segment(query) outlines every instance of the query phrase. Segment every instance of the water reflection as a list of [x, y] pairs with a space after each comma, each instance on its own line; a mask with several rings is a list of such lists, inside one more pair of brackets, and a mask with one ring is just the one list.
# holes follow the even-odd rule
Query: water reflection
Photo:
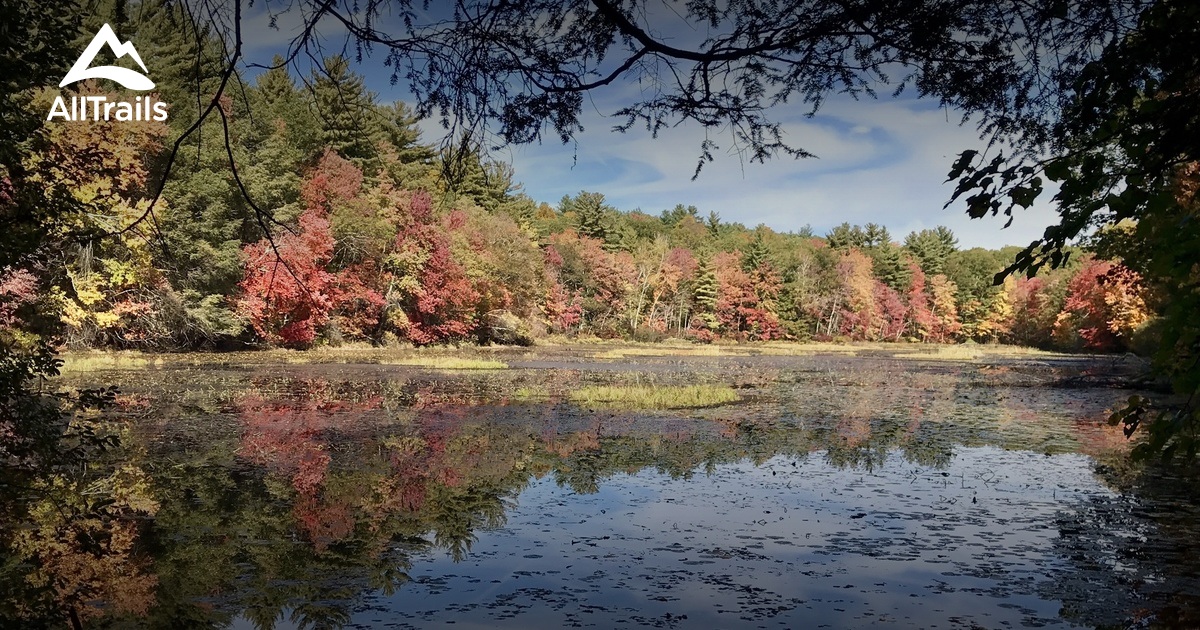
[[[652, 383], [729, 382], [745, 394], [741, 403], [711, 409], [653, 413], [587, 409], [567, 403], [565, 393], [588, 384], [648, 378], [636, 372], [518, 369], [484, 376], [347, 366], [276, 367], [249, 374], [236, 368], [148, 372], [122, 396], [123, 410], [109, 420], [124, 436], [122, 449], [97, 462], [87, 482], [69, 483], [49, 472], [31, 488], [6, 483], [5, 543], [2, 621], [23, 626], [338, 627], [350, 624], [431, 626], [448, 619], [488, 626], [652, 625], [662, 627], [979, 624], [1099, 625], [1187, 619], [1198, 592], [1189, 542], [1197, 518], [1161, 519], [1161, 495], [1119, 495], [1096, 479], [1091, 458], [1123, 445], [1117, 430], [1097, 422], [1121, 392], [1030, 387], [1028, 372], [840, 360], [819, 370], [774, 359], [763, 364], [689, 365], [655, 371]], [[532, 401], [515, 394], [535, 383], [548, 395]]]

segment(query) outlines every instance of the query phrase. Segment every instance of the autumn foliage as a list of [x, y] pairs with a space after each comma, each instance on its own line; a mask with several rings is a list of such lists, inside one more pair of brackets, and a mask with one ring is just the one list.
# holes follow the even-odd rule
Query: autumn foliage
[[[292, 348], [348, 341], [426, 345], [461, 341], [528, 343], [539, 334], [591, 335], [607, 338], [763, 341], [781, 339], [938, 343], [993, 342], [1108, 351], [1126, 349], [1154, 315], [1138, 275], [1115, 262], [1087, 257], [1034, 278], [1011, 278], [999, 287], [991, 281], [1009, 255], [981, 249], [959, 251], [953, 234], [944, 228], [915, 231], [899, 245], [882, 225], [837, 226], [823, 238], [722, 223], [719, 216], [681, 205], [658, 216], [613, 208], [600, 193], [582, 191], [553, 206], [522, 195], [511, 171], [473, 155], [456, 181], [443, 180], [437, 153], [419, 142], [419, 131], [400, 109], [378, 109], [351, 74], [344, 73], [340, 104], [376, 108], [379, 115], [322, 121], [307, 116], [306, 96], [286, 73], [274, 72], [252, 91], [265, 102], [260, 123], [243, 115], [235, 100], [222, 104], [236, 130], [234, 150], [247, 156], [242, 190], [228, 181], [226, 146], [200, 147], [194, 166], [171, 181], [153, 217], [147, 215], [150, 160], [162, 150], [167, 126], [59, 125], [49, 129], [27, 161], [45, 188], [67, 192], [89, 209], [73, 228], [84, 232], [132, 228], [111, 240], [81, 241], [39, 268], [0, 268], [0, 329], [36, 328], [27, 316], [43, 308], [54, 311], [71, 345], [161, 348], [201, 348], [231, 340]], [[377, 129], [348, 133], [360, 120], [393, 119]], [[0, 185], [0, 204], [12, 196]]]
[[451, 235], [466, 226], [466, 215], [459, 211], [453, 211], [440, 219], [435, 216], [431, 197], [426, 193], [420, 192], [413, 195], [408, 205], [407, 215], [399, 226], [391, 266], [403, 279], [397, 293], [401, 312], [396, 320], [400, 331], [414, 343], [425, 344], [465, 338], [474, 331], [476, 324], [476, 306], [482, 296], [467, 276], [466, 270], [451, 254]]
[[1130, 337], [1149, 317], [1138, 274], [1118, 264], [1090, 257], [1068, 284], [1068, 293], [1063, 311], [1057, 316], [1054, 326], [1054, 334], [1065, 344], [1074, 344], [1077, 338], [1088, 349], [1103, 351], [1127, 349]]

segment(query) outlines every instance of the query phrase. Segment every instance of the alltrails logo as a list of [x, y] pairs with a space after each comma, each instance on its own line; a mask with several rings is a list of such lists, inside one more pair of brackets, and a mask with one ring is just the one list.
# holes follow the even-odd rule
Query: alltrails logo
[[[87, 79], [106, 79], [114, 81], [131, 90], [142, 91], [152, 90], [156, 86], [147, 76], [130, 69], [110, 65], [106, 66], [90, 67], [96, 56], [106, 44], [117, 58], [130, 56], [145, 73], [146, 67], [132, 42], [121, 42], [109, 24], [105, 23], [58, 86], [62, 87]], [[132, 101], [111, 101], [105, 96], [72, 96], [69, 108], [63, 96], [57, 96], [46, 121], [58, 118], [69, 121], [91, 120], [144, 121], [165, 121], [168, 116], [166, 104], [148, 97], [140, 97]]]

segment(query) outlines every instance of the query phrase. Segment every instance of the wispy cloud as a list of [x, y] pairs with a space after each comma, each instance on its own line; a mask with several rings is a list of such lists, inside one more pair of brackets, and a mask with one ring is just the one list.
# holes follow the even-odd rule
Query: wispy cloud
[[[588, 95], [582, 118], [586, 130], [567, 146], [549, 138], [544, 144], [509, 148], [496, 157], [511, 160], [526, 191], [537, 200], [552, 202], [581, 190], [600, 192], [621, 209], [640, 208], [652, 214], [680, 203], [718, 212], [726, 220], [790, 231], [809, 224], [819, 234], [842, 222], [885, 224], [899, 240], [908, 232], [942, 224], [954, 230], [963, 246], [1026, 245], [1056, 219], [1046, 200], [1028, 211], [1020, 211], [1010, 228], [1001, 230], [1006, 217], [969, 220], [960, 204], [943, 209], [954, 188], [943, 180], [958, 152], [983, 145], [972, 125], [958, 125], [961, 115], [912, 98], [831, 99], [815, 117], [806, 117], [803, 105], [774, 112], [784, 122], [788, 141], [817, 155], [817, 159], [795, 160], [782, 156], [762, 164], [747, 162], [730, 135], [687, 124], [665, 130], [656, 138], [637, 126], [624, 134], [611, 129], [622, 121], [604, 116], [638, 97], [648, 85], [626, 84]], [[254, 14], [253, 61], [266, 62], [296, 34], [300, 21], [294, 11], [283, 15], [276, 30], [267, 28], [266, 12]], [[367, 86], [386, 101], [410, 98], [403, 85], [390, 85], [390, 71], [379, 56], [368, 58], [356, 69], [367, 77]], [[721, 146], [714, 163], [706, 164], [697, 181], [692, 179], [702, 141], [707, 137]], [[436, 121], [423, 121], [427, 141], [440, 140], [442, 131]], [[345, 30], [328, 23], [325, 41], [339, 46]]]
[[511, 156], [518, 175], [534, 198], [552, 200], [586, 189], [604, 193], [613, 204], [626, 209], [637, 207], [653, 212], [682, 203], [717, 212], [726, 220], [755, 225], [761, 222], [783, 232], [810, 225], [819, 233], [844, 221], [855, 223], [877, 222], [888, 226], [898, 240], [908, 232], [943, 224], [957, 232], [962, 246], [1024, 245], [1042, 233], [1055, 214], [1045, 205], [1020, 213], [1009, 229], [1001, 230], [1005, 219], [970, 220], [959, 205], [942, 210], [954, 188], [944, 178], [958, 151], [981, 146], [975, 127], [958, 125], [959, 113], [943, 111], [914, 100], [833, 100], [814, 118], [789, 115], [786, 125], [789, 141], [817, 155], [817, 159], [797, 160], [781, 157], [762, 164], [746, 162], [734, 149], [732, 137], [709, 136], [723, 148], [695, 181], [691, 181], [704, 131], [687, 125], [667, 130], [656, 139], [637, 129], [624, 134], [611, 132], [612, 121], [590, 111], [585, 118], [586, 131], [574, 145], [543, 144], [512, 149]]

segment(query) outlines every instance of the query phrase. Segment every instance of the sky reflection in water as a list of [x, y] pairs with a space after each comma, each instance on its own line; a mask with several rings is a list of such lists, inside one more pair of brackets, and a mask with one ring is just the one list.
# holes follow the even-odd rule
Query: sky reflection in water
[[501, 621], [531, 627], [651, 625], [659, 627], [860, 627], [865, 626], [938, 627], [1068, 625], [1058, 619], [1061, 604], [1046, 583], [1067, 567], [1055, 552], [1055, 516], [1089, 500], [1114, 496], [1095, 482], [1088, 458], [1076, 455], [1052, 456], [985, 448], [961, 448], [945, 470], [915, 467], [896, 454], [872, 473], [832, 467], [820, 455], [803, 461], [781, 455], [756, 466], [745, 462], [718, 466], [713, 472], [682, 481], [648, 470], [607, 480], [596, 494], [578, 495], [545, 478], [524, 491], [505, 528], [481, 534], [468, 557], [459, 563], [436, 551], [414, 559], [413, 583], [391, 597], [372, 595], [354, 621], [373, 626], [406, 614], [414, 627], [452, 619], [464, 627], [487, 627]]

